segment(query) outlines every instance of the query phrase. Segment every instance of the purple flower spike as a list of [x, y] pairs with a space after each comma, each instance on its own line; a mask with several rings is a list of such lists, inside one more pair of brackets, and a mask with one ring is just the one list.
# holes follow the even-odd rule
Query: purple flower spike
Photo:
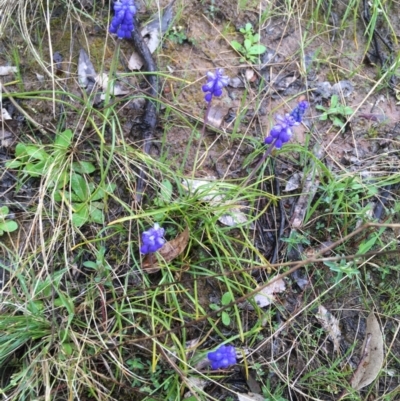
[[206, 102], [210, 103], [214, 95], [218, 97], [222, 95], [222, 89], [228, 85], [230, 78], [223, 75], [223, 68], [217, 68], [215, 73], [211, 72], [207, 72], [207, 84], [202, 86], [202, 92], [206, 93], [205, 98]]
[[228, 367], [237, 363], [236, 352], [234, 347], [229, 345], [221, 345], [215, 352], [210, 352], [206, 355], [211, 363], [211, 368], [214, 370]]
[[265, 138], [264, 143], [271, 145], [274, 141], [274, 146], [279, 149], [292, 138], [292, 127], [299, 125], [301, 122], [305, 112], [309, 106], [308, 101], [300, 101], [295, 109], [293, 109], [291, 113], [284, 116], [278, 115], [275, 118], [278, 123], [274, 126], [272, 128], [269, 135]]
[[117, 34], [118, 38], [122, 39], [127, 37], [127, 39], [131, 38], [131, 33], [134, 28], [133, 20], [136, 13], [136, 8], [133, 0], [117, 0], [114, 4], [115, 15], [110, 24], [109, 31], [111, 33]]
[[156, 223], [153, 228], [149, 229], [149, 230], [142, 233], [142, 245], [139, 251], [143, 254], [147, 254], [150, 253], [155, 252], [161, 248], [166, 242], [163, 237], [164, 233], [164, 229], [162, 228]]

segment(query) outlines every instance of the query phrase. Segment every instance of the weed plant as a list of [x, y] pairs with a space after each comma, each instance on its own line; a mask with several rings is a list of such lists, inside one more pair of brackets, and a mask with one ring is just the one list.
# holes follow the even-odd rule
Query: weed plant
[[[132, 114], [143, 96], [140, 72], [121, 72], [131, 50], [127, 43], [117, 44], [107, 32], [111, 12], [102, 1], [85, 8], [71, 0], [48, 2], [0, 2], [6, 16], [1, 21], [1, 32], [8, 32], [4, 58], [19, 65], [18, 81], [7, 84], [1, 99], [4, 105], [12, 101], [26, 120], [2, 167], [1, 179], [12, 173], [14, 202], [8, 198], [0, 208], [0, 262], [1, 280], [0, 344], [1, 394], [5, 400], [200, 400], [235, 399], [240, 392], [227, 378], [243, 371], [247, 381], [256, 380], [264, 400], [333, 399], [345, 388], [352, 394], [345, 399], [397, 400], [399, 379], [399, 265], [394, 254], [364, 257], [372, 252], [396, 251], [398, 222], [398, 162], [391, 158], [391, 169], [378, 157], [374, 166], [350, 169], [339, 163], [334, 166], [317, 156], [312, 144], [324, 141], [317, 127], [319, 113], [309, 111], [305, 144], [288, 143], [273, 152], [248, 183], [255, 162], [265, 150], [263, 139], [270, 131], [252, 132], [252, 122], [272, 123], [273, 112], [295, 104], [296, 98], [270, 86], [248, 86], [240, 99], [222, 98], [219, 105], [237, 107], [237, 114], [227, 128], [203, 127], [205, 70], [190, 63], [170, 72], [174, 53], [157, 56], [162, 91], [158, 100], [159, 124], [154, 153], [144, 154]], [[263, 36], [270, 23], [283, 24], [285, 31], [296, 26], [300, 47], [283, 61], [278, 75], [294, 65], [301, 65], [310, 47], [320, 48], [332, 30], [332, 4], [328, 2], [278, 2], [260, 11], [263, 2], [240, 1], [235, 11], [241, 15], [259, 12], [260, 36], [249, 28], [243, 34], [252, 36], [253, 44], [238, 50], [250, 63], [264, 53]], [[350, 326], [356, 322], [362, 327], [365, 316], [375, 307], [385, 335], [385, 363], [374, 385], [363, 389], [360, 396], [347, 383], [356, 365], [364, 335]], [[294, 275], [285, 276], [286, 292], [277, 295], [272, 305], [262, 308], [248, 295], [288, 269], [282, 255], [297, 250], [296, 260], [307, 259], [307, 250], [342, 239], [332, 254], [304, 263], [301, 273], [308, 285], [302, 288]], [[188, 245], [173, 261], [157, 260], [160, 269], [152, 274], [143, 269], [141, 234], [156, 224], [162, 225], [167, 242], [189, 229]], [[86, 46], [98, 71], [112, 71], [103, 102], [97, 103], [96, 94], [78, 90], [75, 55]], [[277, 262], [272, 265], [266, 256], [278, 234], [262, 221], [277, 221], [280, 204], [288, 215], [294, 196], [307, 195], [303, 225], [289, 234], [286, 220]], [[332, 351], [332, 340], [314, 317], [319, 305], [325, 305], [339, 318], [346, 337], [339, 352]], [[281, 183], [289, 181], [294, 170], [318, 183], [316, 193], [276, 193], [275, 177]], [[373, 218], [373, 202], [384, 201], [381, 190], [390, 188], [390, 208], [381, 227], [368, 228], [354, 238], [346, 237]], [[206, 355], [223, 344], [236, 349], [237, 364], [225, 370], [211, 370]], [[228, 28], [214, 2], [199, 2], [195, 11], [213, 13], [211, 28]], [[225, 72], [230, 74], [241, 64], [240, 56], [231, 50], [232, 38], [220, 37], [227, 50]], [[244, 210], [247, 220], [231, 228], [218, 220], [236, 209]], [[317, 52], [321, 65], [348, 74], [347, 67], [331, 62], [330, 48]], [[343, 11], [341, 28], [347, 35], [345, 17], [352, 16], [355, 25], [360, 2], [351, 1]], [[62, 46], [66, 68], [57, 76], [51, 55]], [[227, 169], [215, 180], [207, 173], [227, 154]], [[136, 183], [142, 171], [147, 182], [142, 203], [136, 202]], [[128, 96], [113, 97], [111, 88], [117, 79], [129, 88]], [[327, 118], [352, 117], [344, 105], [339, 111], [325, 110]], [[270, 120], [262, 119], [262, 106], [267, 98], [272, 100]], [[380, 19], [391, 21], [385, 4], [373, 2], [371, 11], [385, 10]], [[209, 182], [196, 191], [187, 190], [190, 178]], [[193, 4], [183, 0], [175, 2], [180, 16]], [[379, 78], [361, 77], [377, 91]], [[239, 174], [232, 166], [242, 153], [244, 158]], [[175, 34], [179, 53], [189, 45]], [[44, 77], [41, 83], [32, 84], [33, 71]], [[151, 12], [162, 7], [158, 2], [145, 3]], [[366, 29], [368, 48], [375, 17]], [[218, 192], [228, 203], [210, 201]], [[326, 159], [335, 157], [328, 145]], [[360, 78], [361, 72], [350, 71]], [[250, 123], [243, 128], [245, 117]]]

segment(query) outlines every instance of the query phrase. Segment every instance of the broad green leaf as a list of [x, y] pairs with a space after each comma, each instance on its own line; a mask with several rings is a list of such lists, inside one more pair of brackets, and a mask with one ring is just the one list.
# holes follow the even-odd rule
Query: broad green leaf
[[32, 177], [38, 177], [42, 175], [46, 172], [46, 168], [47, 162], [46, 160], [44, 160], [34, 163], [27, 163], [24, 168], [24, 172]]
[[249, 52], [252, 47], [252, 41], [248, 39], [245, 39], [244, 42], [244, 46], [246, 50], [246, 52]]
[[253, 27], [251, 23], [246, 23], [245, 28], [246, 32], [251, 32], [253, 31]]
[[85, 201], [88, 199], [89, 195], [89, 191], [88, 184], [82, 175], [76, 173], [72, 173], [71, 176], [71, 187], [74, 192], [79, 198], [81, 201]]
[[55, 145], [64, 149], [66, 149], [70, 146], [72, 138], [73, 138], [73, 132], [69, 129], [68, 129], [63, 132], [57, 135], [54, 143]]
[[15, 159], [16, 160], [9, 161], [5, 163], [5, 165], [7, 168], [14, 169], [20, 167], [20, 166], [25, 164], [26, 163], [19, 160]]
[[258, 43], [260, 40], [260, 36], [258, 33], [254, 35], [252, 39], [253, 44], [254, 43]]
[[93, 163], [85, 161], [81, 161], [79, 162], [73, 162], [72, 165], [73, 170], [77, 173], [84, 174], [89, 174], [95, 171], [97, 169], [96, 168], [93, 164]]
[[241, 53], [245, 53], [245, 49], [240, 43], [236, 41], [232, 41], [231, 44], [232, 47], [237, 51]]
[[[105, 197], [106, 193], [113, 193], [116, 187], [116, 184], [112, 183], [110, 183], [106, 185], [106, 189], [105, 191], [101, 188], [99, 188], [95, 194], [91, 197], [91, 200], [94, 201], [102, 199]], [[90, 186], [90, 193], [92, 194], [94, 191], [94, 186], [92, 189]]]
[[86, 261], [83, 263], [83, 267], [84, 266], [88, 268], [97, 269], [97, 267], [98, 267], [96, 263], [92, 261]]
[[73, 347], [74, 349], [75, 345], [68, 342], [69, 343], [65, 342], [61, 344], [62, 350], [67, 356], [71, 356], [73, 352]]
[[4, 216], [4, 217], [8, 215], [9, 211], [9, 208], [7, 206], [3, 206], [1, 207], [0, 208], [0, 217]]
[[331, 109], [336, 107], [338, 103], [338, 96], [336, 95], [332, 95], [331, 99], [330, 108]]
[[7, 220], [7, 221], [0, 222], [0, 231], [2, 231], [10, 233], [18, 229], [18, 225], [15, 221], [11, 220]]
[[50, 157], [48, 153], [43, 149], [35, 145], [26, 145], [25, 147], [25, 151], [27, 155], [34, 159], [44, 161], [48, 159]]
[[72, 221], [75, 227], [80, 227], [87, 222], [89, 217], [89, 213], [87, 205], [83, 204], [78, 206], [80, 207], [72, 216]]
[[221, 316], [222, 320], [222, 323], [227, 326], [229, 326], [231, 320], [229, 315], [226, 311], [222, 312]]
[[343, 127], [344, 123], [339, 119], [340, 118], [334, 117], [332, 121], [334, 126], [341, 127]]
[[225, 293], [224, 293], [221, 299], [221, 302], [223, 306], [227, 305], [233, 301], [231, 293], [227, 292]]
[[172, 193], [173, 189], [172, 184], [169, 180], [163, 180], [160, 187], [160, 198], [161, 198], [163, 202], [168, 203], [171, 201]]
[[248, 51], [249, 54], [254, 55], [260, 55], [266, 52], [266, 47], [262, 45], [253, 45]]
[[90, 203], [89, 208], [90, 206], [90, 210], [89, 214], [90, 220], [96, 223], [100, 224], [104, 224], [104, 215], [102, 210], [92, 203]]
[[19, 143], [16, 145], [15, 152], [15, 156], [18, 157], [25, 155], [27, 155], [26, 148], [27, 144], [26, 146], [24, 143]]

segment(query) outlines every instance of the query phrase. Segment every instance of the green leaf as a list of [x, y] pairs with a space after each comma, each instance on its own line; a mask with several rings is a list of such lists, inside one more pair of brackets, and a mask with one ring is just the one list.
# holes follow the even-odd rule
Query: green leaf
[[15, 152], [15, 156], [18, 157], [24, 156], [27, 155], [26, 148], [27, 144], [26, 146], [24, 143], [19, 143], [16, 145]]
[[85, 201], [88, 199], [89, 191], [88, 184], [82, 175], [74, 173], [72, 173], [71, 178], [71, 187], [74, 192], [79, 198], [81, 201]]
[[96, 168], [93, 164], [93, 163], [85, 161], [82, 161], [78, 162], [73, 162], [72, 165], [73, 170], [77, 173], [84, 174], [90, 174], [96, 170]]
[[334, 126], [340, 127], [340, 128], [344, 126], [344, 123], [337, 117], [333, 117], [332, 122]]
[[0, 222], [0, 230], [6, 232], [10, 233], [17, 230], [18, 229], [18, 225], [15, 221], [11, 220], [7, 220], [7, 221]]
[[260, 55], [266, 52], [266, 47], [262, 45], [253, 45], [249, 50], [248, 48], [248, 53], [252, 55]]
[[[110, 183], [106, 185], [106, 189], [105, 190], [102, 188], [98, 188], [96, 193], [92, 196], [91, 195], [91, 200], [94, 201], [102, 199], [106, 196], [106, 193], [113, 193], [116, 187], [116, 184], [112, 183]], [[90, 185], [90, 192], [92, 195], [95, 191], [94, 190], [94, 186], [93, 189]]]
[[23, 170], [24, 172], [32, 177], [38, 177], [42, 175], [46, 172], [47, 160], [43, 160], [38, 162], [32, 163], [27, 163], [24, 168]]
[[164, 180], [161, 182], [160, 191], [160, 200], [164, 202], [164, 203], [168, 203], [171, 201], [173, 189], [172, 184], [169, 180]]
[[230, 321], [231, 321], [230, 317], [228, 313], [224, 311], [225, 312], [222, 312], [221, 316], [222, 322], [224, 325], [228, 326], [230, 325]]
[[231, 44], [232, 47], [237, 51], [241, 53], [245, 53], [245, 49], [240, 43], [236, 41], [232, 41]]
[[44, 161], [48, 159], [50, 157], [48, 153], [43, 149], [42, 149], [35, 145], [26, 145], [25, 147], [25, 151], [27, 155], [34, 159]]
[[252, 42], [255, 43], [259, 42], [260, 40], [260, 36], [258, 33], [256, 34], [252, 37]]
[[96, 223], [100, 224], [104, 224], [104, 214], [102, 210], [98, 208], [92, 203], [90, 203], [89, 208], [90, 206], [89, 217], [90, 215], [90, 220]]
[[73, 352], [73, 344], [65, 342], [61, 344], [62, 350], [67, 356], [71, 356]]
[[345, 106], [343, 110], [343, 114], [346, 115], [351, 115], [353, 113], [353, 109], [350, 107], [349, 106]]
[[252, 41], [248, 39], [245, 39], [244, 42], [244, 46], [246, 50], [246, 52], [250, 52], [249, 51], [252, 46]]
[[227, 293], [224, 293], [221, 299], [221, 303], [223, 306], [227, 305], [233, 301], [232, 296], [230, 292], [225, 292]]
[[331, 99], [330, 108], [331, 109], [336, 107], [338, 103], [338, 96], [336, 95], [332, 95]]
[[89, 211], [87, 205], [83, 204], [78, 204], [73, 206], [77, 206], [77, 210], [76, 212], [72, 214], [72, 221], [75, 227], [80, 227], [88, 221], [89, 217]]
[[20, 167], [20, 166], [25, 164], [26, 163], [19, 160], [15, 159], [16, 160], [12, 160], [5, 163], [5, 165], [7, 168], [14, 169]]
[[9, 212], [9, 208], [7, 206], [4, 206], [0, 207], [0, 218], [3, 217], [7, 216]]
[[70, 145], [73, 137], [73, 132], [69, 129], [68, 129], [63, 132], [57, 135], [56, 134], [56, 138], [54, 144], [59, 147], [66, 150]]
[[251, 32], [253, 31], [253, 27], [251, 23], [246, 23], [245, 27], [245, 31], [247, 32]]
[[86, 261], [83, 263], [83, 267], [84, 266], [88, 268], [97, 269], [97, 267], [98, 267], [96, 263], [92, 261]]

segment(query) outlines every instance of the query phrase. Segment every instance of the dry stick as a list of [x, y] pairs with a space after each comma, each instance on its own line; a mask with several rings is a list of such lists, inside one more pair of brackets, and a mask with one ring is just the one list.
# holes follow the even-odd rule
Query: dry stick
[[[368, 228], [373, 227], [378, 227], [399, 228], [400, 224], [389, 224], [367, 223], [365, 224], [346, 236], [336, 241], [329, 246], [322, 249], [312, 257], [305, 260], [297, 262], [294, 267], [283, 273], [276, 276], [271, 280], [249, 293], [224, 306], [217, 310], [213, 311], [202, 317], [169, 330], [164, 331], [160, 333], [141, 337], [130, 340], [127, 340], [117, 345], [109, 347], [107, 350], [100, 351], [99, 354], [103, 353], [126, 344], [132, 344], [167, 335], [195, 325], [208, 319], [211, 317], [215, 316], [229, 308], [231, 308], [235, 305], [255, 296], [258, 293], [273, 283], [291, 274], [300, 268], [311, 263], [316, 263], [320, 261], [318, 258], [322, 256], [328, 251], [332, 250], [346, 241]], [[353, 255], [352, 258], [358, 257], [362, 257], [365, 255]], [[342, 259], [347, 257], [340, 256]], [[281, 264], [282, 267], [285, 264]]]
[[[152, 99], [156, 98], [158, 91], [158, 85], [157, 78], [155, 74], [156, 70], [156, 66], [150, 51], [137, 28], [138, 25], [136, 21], [135, 22], [131, 37], [135, 48], [144, 61], [145, 70], [153, 74], [146, 75], [147, 81], [150, 87], [147, 92], [148, 96], [146, 99], [146, 104], [144, 109], [144, 113], [141, 124], [141, 129], [143, 133], [143, 137], [144, 141], [143, 150], [145, 154], [149, 154], [152, 137], [153, 137], [157, 120], [157, 115], [155, 103]], [[142, 198], [144, 185], [145, 170], [143, 167], [140, 171], [138, 182], [137, 184], [136, 197], [137, 202], [140, 202]]]

